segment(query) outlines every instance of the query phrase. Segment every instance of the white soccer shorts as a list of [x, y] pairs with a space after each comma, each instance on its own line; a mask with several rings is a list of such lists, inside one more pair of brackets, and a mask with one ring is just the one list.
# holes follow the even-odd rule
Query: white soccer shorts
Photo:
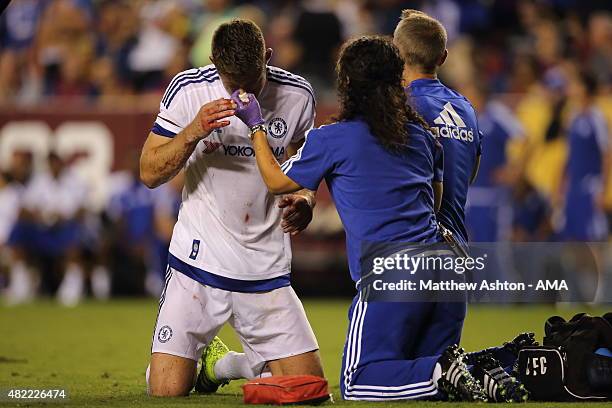
[[167, 276], [167, 283], [160, 299], [160, 306], [152, 343], [152, 353], [158, 352], [187, 358], [197, 361], [200, 357], [204, 347], [211, 341], [225, 323], [229, 322], [237, 333], [254, 372], [261, 371], [266, 362], [310, 352], [319, 348], [301, 303], [291, 286], [260, 293], [239, 293], [206, 286], [171, 268]]

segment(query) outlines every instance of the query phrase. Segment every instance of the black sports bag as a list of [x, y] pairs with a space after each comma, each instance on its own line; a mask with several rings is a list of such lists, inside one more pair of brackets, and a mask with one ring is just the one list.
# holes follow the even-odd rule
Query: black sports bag
[[532, 347], [524, 349], [519, 353], [517, 375], [531, 394], [532, 400], [561, 401], [612, 400], [612, 357], [596, 354], [597, 350], [612, 349], [612, 313], [608, 313], [602, 317], [595, 317], [582, 313], [574, 316], [569, 322], [558, 316], [553, 316], [546, 321], [543, 347]]

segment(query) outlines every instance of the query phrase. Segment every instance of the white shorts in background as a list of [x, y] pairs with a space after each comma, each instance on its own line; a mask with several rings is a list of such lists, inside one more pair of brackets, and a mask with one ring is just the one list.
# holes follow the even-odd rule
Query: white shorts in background
[[260, 371], [267, 361], [293, 356], [318, 349], [318, 345], [301, 303], [293, 289], [289, 286], [262, 293], [246, 293], [232, 292], [204, 285], [169, 267], [165, 288], [160, 299], [160, 307], [152, 343], [152, 353], [158, 352], [198, 360], [204, 348], [218, 332], [225, 323], [229, 322], [237, 333], [254, 372]]

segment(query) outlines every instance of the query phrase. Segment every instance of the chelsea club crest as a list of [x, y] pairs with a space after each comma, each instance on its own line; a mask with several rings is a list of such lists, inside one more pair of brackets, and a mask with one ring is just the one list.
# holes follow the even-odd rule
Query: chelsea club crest
[[165, 325], [165, 326], [161, 327], [158, 333], [158, 339], [160, 343], [164, 343], [168, 342], [171, 338], [173, 334], [172, 330], [169, 326]]
[[285, 136], [288, 132], [288, 128], [286, 122], [281, 118], [274, 118], [269, 122], [268, 127], [268, 134], [275, 138], [279, 139]]

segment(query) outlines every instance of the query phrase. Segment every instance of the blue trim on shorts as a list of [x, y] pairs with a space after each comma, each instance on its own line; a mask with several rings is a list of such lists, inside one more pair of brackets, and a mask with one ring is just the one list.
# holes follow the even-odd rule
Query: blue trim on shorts
[[168, 265], [179, 272], [204, 285], [228, 291], [246, 293], [265, 292], [284, 287], [290, 286], [290, 274], [283, 275], [273, 278], [261, 280], [243, 280], [230, 278], [217, 275], [191, 265], [177, 258], [170, 253], [168, 255]]

